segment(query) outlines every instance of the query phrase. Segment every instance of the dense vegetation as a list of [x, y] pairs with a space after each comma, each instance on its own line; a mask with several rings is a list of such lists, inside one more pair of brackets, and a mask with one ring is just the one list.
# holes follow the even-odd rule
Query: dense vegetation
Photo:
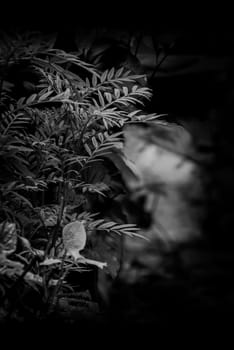
[[145, 115], [141, 109], [145, 101], [151, 97], [151, 90], [139, 84], [141, 76], [123, 68], [101, 71], [96, 66], [81, 60], [77, 53], [68, 53], [60, 49], [53, 49], [54, 38], [49, 39], [34, 33], [27, 33], [3, 37], [0, 47], [1, 51], [0, 66], [1, 77], [0, 86], [1, 101], [0, 140], [0, 162], [1, 166], [0, 181], [0, 291], [3, 302], [0, 311], [2, 320], [9, 319], [23, 320], [30, 318], [43, 319], [55, 311], [61, 297], [74, 293], [74, 272], [78, 292], [89, 288], [94, 299], [99, 297], [95, 294], [97, 287], [97, 280], [91, 276], [96, 275], [97, 269], [101, 269], [112, 277], [116, 277], [121, 267], [121, 239], [127, 235], [139, 240], [138, 227], [131, 221], [123, 204], [127, 194], [127, 190], [122, 180], [121, 173], [129, 170], [122, 153], [123, 140], [122, 129], [125, 123], [143, 121], [157, 117], [156, 115]]

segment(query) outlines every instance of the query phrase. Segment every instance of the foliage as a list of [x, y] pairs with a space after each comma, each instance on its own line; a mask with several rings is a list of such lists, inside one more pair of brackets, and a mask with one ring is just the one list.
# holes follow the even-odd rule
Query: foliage
[[[116, 220], [102, 212], [102, 204], [122, 194], [126, 195], [126, 190], [112, 156], [117, 151], [120, 155], [123, 142], [122, 126], [133, 121], [143, 121], [156, 118], [156, 115], [144, 115], [141, 109], [145, 101], [151, 97], [151, 92], [148, 88], [137, 85], [138, 76], [123, 68], [100, 71], [94, 66], [83, 61], [77, 55], [53, 48], [54, 39], [48, 40], [34, 33], [3, 37], [0, 47], [0, 70], [1, 74], [0, 87], [1, 104], [0, 135], [0, 162], [1, 166], [0, 181], [0, 232], [0, 263], [1, 293], [4, 298], [4, 306], [12, 315], [12, 298], [23, 301], [29, 289], [40, 295], [46, 312], [55, 306], [60, 292], [70, 288], [65, 277], [73, 270], [83, 271], [90, 268], [90, 258], [101, 257], [92, 245], [93, 238], [100, 234], [104, 237], [112, 237], [126, 235], [138, 238], [139, 234], [136, 225], [126, 222], [120, 217]], [[81, 221], [84, 225], [86, 246], [82, 247], [88, 256], [81, 261], [66, 254], [62, 233], [68, 225]], [[16, 242], [10, 250], [5, 249], [10, 240]], [[34, 308], [28, 306], [27, 313], [35, 313]], [[16, 286], [21, 285], [18, 293]], [[97, 267], [104, 266], [97, 262]]]

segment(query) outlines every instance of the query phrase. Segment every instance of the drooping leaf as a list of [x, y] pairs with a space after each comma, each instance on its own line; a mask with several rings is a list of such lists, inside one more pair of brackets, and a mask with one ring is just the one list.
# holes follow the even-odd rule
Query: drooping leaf
[[26, 104], [30, 104], [34, 102], [36, 100], [37, 94], [33, 94], [26, 100]]
[[98, 76], [94, 75], [92, 77], [92, 85], [94, 88], [97, 84], [97, 77]]
[[101, 79], [101, 83], [102, 83], [106, 80], [108, 72], [108, 70], [105, 70], [101, 76], [100, 81]]
[[108, 80], [111, 80], [113, 78], [115, 70], [114, 68], [111, 68], [110, 71], [109, 71], [107, 76]]
[[49, 91], [39, 97], [38, 101], [41, 102], [46, 100], [53, 92], [52, 90]]
[[99, 100], [101, 107], [104, 107], [105, 106], [105, 102], [101, 92], [99, 91], [101, 90], [98, 90], [98, 94]]
[[39, 264], [42, 266], [49, 266], [57, 264], [60, 264], [62, 261], [60, 259], [48, 258], [46, 259], [42, 262]]

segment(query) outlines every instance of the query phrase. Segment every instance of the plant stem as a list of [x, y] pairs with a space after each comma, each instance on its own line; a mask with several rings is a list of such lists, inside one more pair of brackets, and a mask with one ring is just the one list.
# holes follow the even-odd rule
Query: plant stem
[[153, 79], [159, 68], [169, 55], [169, 53], [165, 53], [165, 54], [160, 61], [156, 64], [150, 77], [150, 79]]
[[53, 232], [50, 237], [45, 251], [45, 257], [48, 257], [46, 256], [51, 255], [51, 248], [53, 248], [55, 244], [58, 237], [59, 231], [59, 229], [61, 225], [65, 204], [66, 185], [66, 183], [64, 179], [61, 185], [61, 182], [60, 184], [59, 193], [59, 197], [60, 207], [56, 225]]
[[56, 306], [58, 299], [58, 294], [60, 289], [62, 285], [62, 283], [67, 273], [67, 271], [64, 267], [65, 258], [66, 256], [66, 251], [63, 256], [60, 270], [59, 279], [57, 284], [55, 287], [51, 297], [49, 300], [48, 311], [47, 311], [49, 315], [53, 312]]

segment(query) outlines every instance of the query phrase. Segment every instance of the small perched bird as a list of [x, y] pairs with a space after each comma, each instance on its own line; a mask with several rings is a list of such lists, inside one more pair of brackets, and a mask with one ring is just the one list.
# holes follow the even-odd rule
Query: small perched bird
[[86, 230], [84, 224], [87, 222], [84, 220], [78, 220], [73, 222], [66, 225], [63, 229], [63, 242], [65, 251], [67, 256], [70, 256], [77, 260], [79, 259], [82, 263], [93, 265], [94, 265], [102, 269], [107, 266], [107, 262], [101, 262], [94, 260], [86, 258], [80, 254], [80, 250], [81, 251], [85, 248], [87, 237]]
[[73, 222], [66, 225], [63, 229], [63, 241], [65, 250], [68, 256], [71, 256], [76, 260], [83, 257], [79, 254], [84, 248], [86, 244], [87, 237], [86, 233], [85, 226], [84, 227], [85, 221], [83, 220], [78, 220]]

